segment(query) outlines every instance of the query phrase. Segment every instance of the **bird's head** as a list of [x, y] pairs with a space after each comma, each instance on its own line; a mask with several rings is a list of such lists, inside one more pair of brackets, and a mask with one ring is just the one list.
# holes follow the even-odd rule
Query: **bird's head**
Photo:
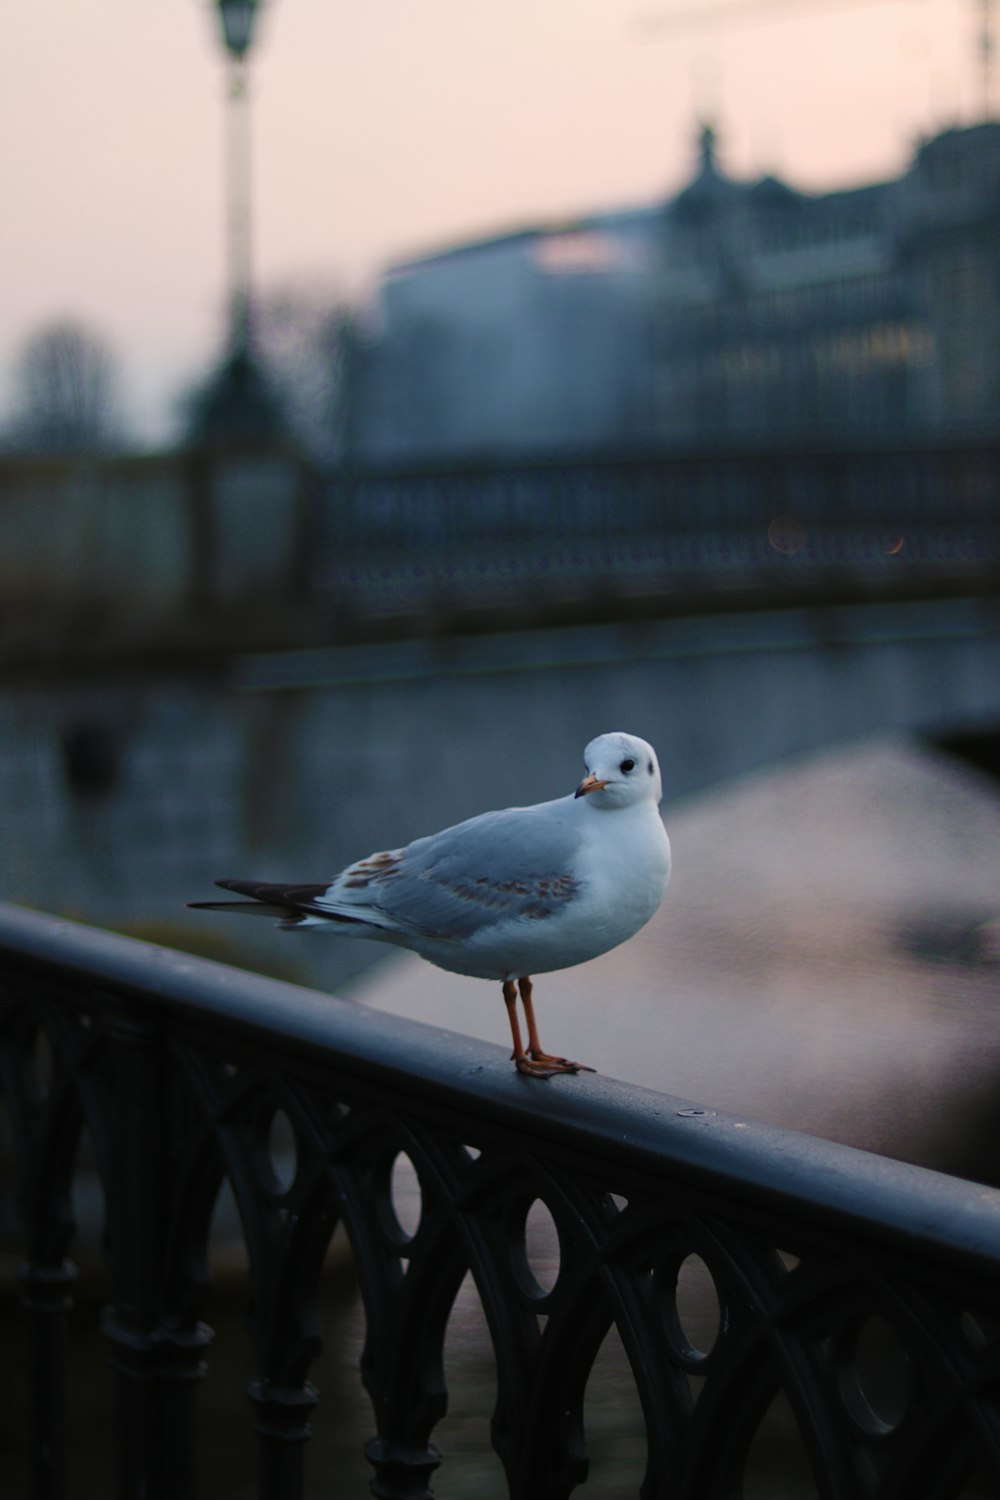
[[661, 776], [655, 751], [647, 742], [636, 736], [621, 732], [613, 732], [598, 736], [587, 745], [583, 756], [587, 774], [576, 790], [576, 797], [593, 797], [593, 807], [607, 809], [627, 806], [646, 801], [658, 804], [662, 796]]

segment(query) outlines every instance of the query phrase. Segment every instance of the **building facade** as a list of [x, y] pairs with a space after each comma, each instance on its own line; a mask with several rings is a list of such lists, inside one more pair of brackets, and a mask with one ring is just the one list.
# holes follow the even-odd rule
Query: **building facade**
[[801, 194], [773, 177], [740, 184], [722, 174], [715, 160], [713, 133], [705, 131], [699, 173], [667, 208], [655, 323], [655, 434], [666, 441], [760, 440], [810, 437], [858, 440], [915, 432], [948, 436], [963, 429], [980, 431], [996, 420], [1000, 395], [998, 356], [1000, 269], [1000, 125], [990, 123], [940, 135], [920, 147], [908, 172], [895, 181], [820, 196]]
[[643, 209], [562, 226], [531, 228], [395, 267], [382, 281], [379, 331], [364, 360], [359, 403], [359, 440], [364, 458], [382, 460], [537, 452], [622, 443], [648, 426], [650, 309], [656, 277], [657, 209]]
[[695, 173], [685, 187], [665, 203], [472, 243], [395, 267], [381, 287], [379, 332], [367, 350], [358, 395], [357, 454], [367, 464], [703, 445], [723, 441], [741, 445], [808, 439], [852, 441], [917, 432], [925, 436], [989, 429], [1000, 405], [1000, 122], [946, 131], [921, 145], [899, 179], [826, 194], [805, 194], [773, 176], [734, 180], [719, 166], [714, 131], [702, 129]]

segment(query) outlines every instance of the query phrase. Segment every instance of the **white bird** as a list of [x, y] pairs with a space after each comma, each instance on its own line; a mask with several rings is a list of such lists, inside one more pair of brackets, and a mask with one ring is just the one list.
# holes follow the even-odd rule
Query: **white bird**
[[[398, 849], [376, 853], [346, 868], [331, 883], [291, 885], [222, 879], [216, 884], [251, 900], [190, 903], [193, 907], [273, 916], [284, 929], [317, 928], [405, 947], [447, 971], [501, 982], [511, 1030], [515, 1068], [527, 1076], [549, 1078], [556, 1073], [594, 1070], [543, 1050], [533, 1009], [531, 975], [569, 967], [596, 957], [627, 940], [649, 921], [663, 900], [670, 872], [670, 845], [657, 808], [662, 795], [659, 765], [651, 745], [635, 736], [616, 731], [594, 738], [584, 750], [586, 775], [572, 795], [526, 807], [487, 812]], [[524, 1047], [516, 1006], [520, 993], [529, 1039]]]

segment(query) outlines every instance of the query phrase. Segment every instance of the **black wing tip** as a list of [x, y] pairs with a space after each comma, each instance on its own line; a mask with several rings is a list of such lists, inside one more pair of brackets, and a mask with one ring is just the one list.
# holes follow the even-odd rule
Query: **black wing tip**
[[189, 909], [231, 912], [276, 918], [285, 929], [301, 926], [312, 916], [320, 916], [333, 921], [354, 922], [355, 918], [338, 916], [316, 907], [315, 898], [329, 889], [329, 883], [291, 886], [278, 883], [236, 879], [219, 879], [214, 882], [217, 887], [234, 893], [245, 899], [229, 901], [201, 901], [185, 903]]
[[278, 918], [289, 918], [295, 915], [293, 908], [252, 900], [245, 901], [221, 901], [189, 902], [185, 903], [186, 909], [230, 912]]
[[263, 915], [281, 918], [295, 917], [295, 908], [279, 899], [284, 887], [257, 882], [235, 879], [220, 879], [213, 882], [218, 888], [230, 891], [245, 898], [239, 901], [198, 901], [184, 903], [188, 909], [239, 912], [246, 914]]

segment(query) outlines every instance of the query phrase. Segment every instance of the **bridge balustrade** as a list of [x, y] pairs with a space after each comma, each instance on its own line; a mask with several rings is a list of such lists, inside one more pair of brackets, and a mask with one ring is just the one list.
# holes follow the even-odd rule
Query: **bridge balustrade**
[[[503, 1050], [225, 967], [10, 907], [0, 907], [0, 1087], [13, 1127], [24, 1254], [21, 1276], [31, 1343], [33, 1496], [54, 1500], [67, 1494], [67, 1336], [73, 1317], [71, 1182], [82, 1134], [93, 1140], [107, 1212], [106, 1248], [112, 1291], [102, 1326], [118, 1392], [118, 1494], [125, 1500], [194, 1496], [199, 1378], [211, 1353], [204, 1315], [209, 1229], [224, 1184], [235, 1196], [249, 1257], [247, 1301], [255, 1364], [246, 1371], [261, 1500], [302, 1496], [310, 1425], [324, 1422], [323, 1403], [309, 1377], [321, 1345], [317, 1292], [335, 1226], [344, 1225], [357, 1267], [367, 1329], [359, 1375], [371, 1404], [370, 1431], [357, 1433], [372, 1467], [372, 1494], [390, 1500], [428, 1496], [449, 1462], [433, 1440], [449, 1398], [442, 1350], [460, 1284], [472, 1274], [497, 1366], [491, 1437], [515, 1500], [559, 1500], [587, 1480], [589, 1381], [608, 1330], [619, 1334], [643, 1414], [646, 1472], [633, 1491], [649, 1500], [725, 1500], [742, 1494], [750, 1457], [770, 1411], [783, 1402], [817, 1494], [825, 1500], [967, 1500], [1000, 1494], [1000, 1192], [609, 1080], [581, 1076], [540, 1083], [514, 1074]], [[527, 1225], [541, 1204], [554, 1225], [558, 1248], [551, 1275], [541, 1275], [528, 1252]], [[403, 1214], [393, 1185], [402, 1157], [416, 1169], [418, 1210]], [[291, 1155], [276, 1156], [277, 1126], [291, 1133]], [[700, 1302], [685, 1299], [693, 1276]]]
[[511, 605], [524, 598], [568, 599], [612, 593], [618, 596], [731, 593], [741, 587], [762, 589], [779, 600], [782, 590], [821, 589], [831, 577], [857, 592], [967, 580], [978, 588], [1000, 563], [1000, 467], [995, 443], [923, 443], [865, 447], [809, 445], [771, 449], [448, 464], [350, 472], [330, 480], [321, 504], [314, 577], [317, 590], [360, 614], [433, 608]]

